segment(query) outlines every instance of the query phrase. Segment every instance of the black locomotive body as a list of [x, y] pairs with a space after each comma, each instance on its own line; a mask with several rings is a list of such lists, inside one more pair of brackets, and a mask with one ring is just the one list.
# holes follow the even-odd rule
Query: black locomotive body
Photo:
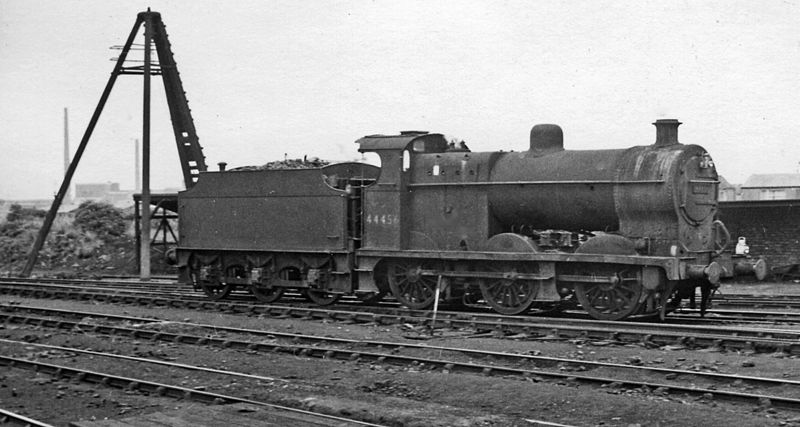
[[426, 310], [437, 300], [486, 305], [503, 314], [562, 308], [577, 301], [593, 318], [618, 319], [640, 314], [662, 314], [700, 287], [702, 308], [721, 278], [743, 270], [763, 275], [764, 261], [736, 260], [724, 249], [731, 238], [716, 216], [718, 177], [711, 156], [701, 147], [677, 142], [677, 120], [658, 120], [656, 144], [625, 149], [573, 151], [564, 149], [561, 129], [554, 125], [536, 125], [531, 132], [530, 149], [523, 152], [473, 152], [449, 143], [442, 135], [411, 131], [395, 136], [374, 135], [358, 139], [359, 151], [379, 154], [382, 168], [356, 163], [335, 164], [321, 169], [202, 173], [195, 187], [179, 194], [180, 240], [178, 255], [181, 280], [203, 289], [211, 298], [221, 298], [237, 286], [248, 287], [262, 301], [276, 301], [288, 288], [298, 290], [316, 303], [327, 304], [348, 293], [370, 299], [391, 292], [404, 306]]

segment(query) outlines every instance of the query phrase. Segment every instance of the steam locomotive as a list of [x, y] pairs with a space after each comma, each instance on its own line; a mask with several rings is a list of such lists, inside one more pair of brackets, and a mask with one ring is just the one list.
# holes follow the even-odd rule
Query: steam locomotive
[[212, 299], [225, 298], [235, 287], [247, 287], [261, 302], [275, 302], [290, 288], [320, 305], [331, 304], [344, 294], [373, 301], [390, 292], [401, 304], [414, 309], [428, 309], [437, 301], [486, 306], [500, 313], [514, 315], [531, 310], [550, 310], [580, 305], [593, 319], [617, 320], [636, 315], [663, 315], [700, 289], [702, 311], [722, 278], [742, 271], [764, 276], [765, 262], [735, 255], [725, 250], [731, 238], [723, 223], [716, 219], [718, 177], [712, 157], [700, 146], [679, 144], [677, 131], [680, 121], [656, 120], [656, 142], [651, 145], [605, 150], [564, 150], [562, 129], [555, 125], [535, 125], [527, 152], [474, 152], [451, 143], [441, 134], [422, 132], [367, 136], [356, 141], [361, 153], [378, 153], [382, 167], [359, 163], [342, 163], [311, 169], [202, 172], [195, 186], [179, 194], [179, 245], [176, 253], [181, 281], [203, 290]]

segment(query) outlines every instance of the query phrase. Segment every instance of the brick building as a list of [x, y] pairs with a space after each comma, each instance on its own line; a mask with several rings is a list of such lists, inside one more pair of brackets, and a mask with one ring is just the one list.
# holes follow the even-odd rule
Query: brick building
[[791, 264], [800, 264], [800, 198], [791, 200], [747, 200], [720, 202], [719, 207], [719, 217], [730, 231], [732, 240], [729, 246], [732, 250], [738, 237], [745, 237], [750, 248], [750, 253], [756, 257], [764, 257], [769, 267], [785, 266]]
[[743, 185], [731, 184], [720, 176], [719, 195], [719, 216], [732, 234], [731, 249], [739, 237], [746, 237], [752, 256], [765, 258], [769, 267], [777, 267], [800, 263], [800, 207], [800, 174], [784, 174], [755, 174], [750, 176]]

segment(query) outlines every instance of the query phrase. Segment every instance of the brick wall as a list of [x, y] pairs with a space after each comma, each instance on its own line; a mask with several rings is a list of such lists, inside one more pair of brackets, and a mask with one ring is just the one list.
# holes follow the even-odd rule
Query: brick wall
[[777, 266], [800, 263], [800, 200], [775, 200], [773, 201], [748, 201], [720, 202], [719, 217], [725, 224], [731, 234], [732, 240], [730, 248], [734, 247], [739, 236], [746, 237], [750, 250], [750, 254], [755, 257], [764, 257], [769, 268]]

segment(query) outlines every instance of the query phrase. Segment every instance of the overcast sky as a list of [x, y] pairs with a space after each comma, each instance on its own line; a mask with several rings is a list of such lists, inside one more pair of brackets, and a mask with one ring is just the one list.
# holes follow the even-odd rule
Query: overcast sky
[[[76, 150], [113, 67], [111, 46], [123, 44], [139, 13], [149, 6], [162, 14], [209, 166], [225, 160], [232, 167], [306, 155], [341, 161], [358, 157], [354, 141], [363, 135], [413, 129], [439, 132], [466, 140], [473, 151], [526, 150], [531, 125], [556, 122], [564, 129], [566, 149], [620, 148], [653, 143], [656, 137], [652, 122], [660, 118], [681, 119], [680, 142], [703, 145], [715, 159], [719, 173], [738, 184], [754, 173], [797, 173], [800, 156], [800, 31], [800, 0], [770, 1], [471, 1], [434, 2], [380, 1], [68, 1], [0, 0], [0, 199], [51, 198], [63, 178], [63, 108], [69, 108], [71, 149]], [[142, 77], [120, 76], [73, 182], [119, 182], [123, 189], [134, 187], [134, 140], [141, 137]], [[160, 80], [153, 80], [153, 188], [180, 187], [183, 183]]]

